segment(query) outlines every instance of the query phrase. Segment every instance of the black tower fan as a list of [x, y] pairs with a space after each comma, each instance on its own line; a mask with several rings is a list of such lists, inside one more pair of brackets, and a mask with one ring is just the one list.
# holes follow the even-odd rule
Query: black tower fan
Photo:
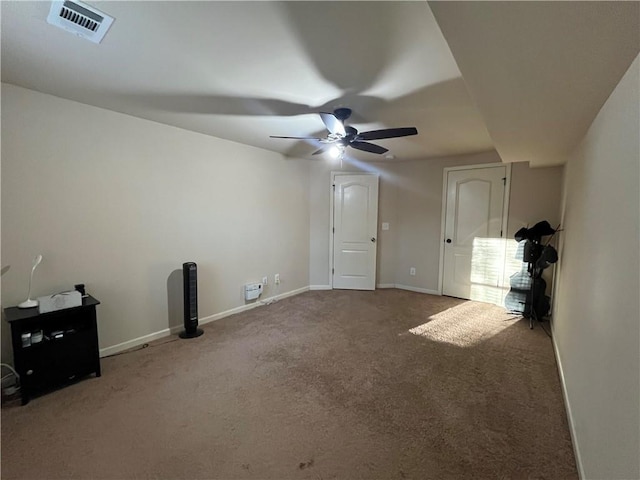
[[183, 281], [184, 303], [184, 324], [185, 330], [179, 334], [180, 338], [194, 338], [203, 334], [203, 330], [198, 328], [197, 288], [197, 265], [193, 262], [188, 262], [183, 264]]

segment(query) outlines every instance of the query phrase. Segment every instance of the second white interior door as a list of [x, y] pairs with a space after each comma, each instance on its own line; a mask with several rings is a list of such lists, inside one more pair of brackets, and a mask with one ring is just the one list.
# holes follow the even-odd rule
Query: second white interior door
[[443, 294], [460, 298], [498, 303], [504, 267], [503, 215], [506, 179], [506, 166], [447, 171], [447, 188], [445, 222], [443, 286]]

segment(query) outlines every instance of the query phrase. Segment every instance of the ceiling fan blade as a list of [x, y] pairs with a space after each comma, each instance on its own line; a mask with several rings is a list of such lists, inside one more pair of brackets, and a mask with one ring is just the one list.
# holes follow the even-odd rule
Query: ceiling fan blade
[[319, 149], [313, 152], [312, 155], [317, 155], [321, 154], [325, 152], [332, 147], [330, 146], [324, 146]]
[[270, 138], [290, 139], [309, 140], [315, 140], [319, 141], [323, 139], [316, 137], [304, 137], [284, 136], [270, 136]]
[[372, 153], [381, 154], [385, 153], [389, 150], [385, 148], [378, 145], [366, 142], [358, 141], [353, 141], [348, 145], [356, 149]]
[[358, 134], [358, 138], [362, 140], [376, 140], [380, 139], [401, 137], [415, 135], [418, 133], [416, 127], [406, 127], [402, 128], [394, 128], [370, 131], [366, 132], [362, 132]]
[[320, 112], [319, 114], [328, 131], [333, 134], [337, 134], [345, 137], [346, 134], [344, 126], [340, 120], [333, 114], [329, 113]]

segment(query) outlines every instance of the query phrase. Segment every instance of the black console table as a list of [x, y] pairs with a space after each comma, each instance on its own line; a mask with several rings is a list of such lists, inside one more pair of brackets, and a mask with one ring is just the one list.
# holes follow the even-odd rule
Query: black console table
[[81, 306], [40, 314], [37, 308], [22, 309], [11, 307], [5, 309], [5, 316], [11, 327], [12, 342], [15, 368], [20, 376], [22, 404], [27, 404], [32, 393], [42, 392], [90, 374], [101, 375], [98, 341], [96, 307], [101, 302], [88, 295], [82, 299]]

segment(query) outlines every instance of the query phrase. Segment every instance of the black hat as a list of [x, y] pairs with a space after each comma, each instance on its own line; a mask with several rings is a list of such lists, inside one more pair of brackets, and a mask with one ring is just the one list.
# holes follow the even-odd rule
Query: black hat
[[547, 221], [540, 221], [530, 228], [523, 227], [517, 231], [514, 236], [515, 240], [519, 242], [526, 239], [527, 240], [540, 241], [541, 237], [554, 234], [556, 232]]

